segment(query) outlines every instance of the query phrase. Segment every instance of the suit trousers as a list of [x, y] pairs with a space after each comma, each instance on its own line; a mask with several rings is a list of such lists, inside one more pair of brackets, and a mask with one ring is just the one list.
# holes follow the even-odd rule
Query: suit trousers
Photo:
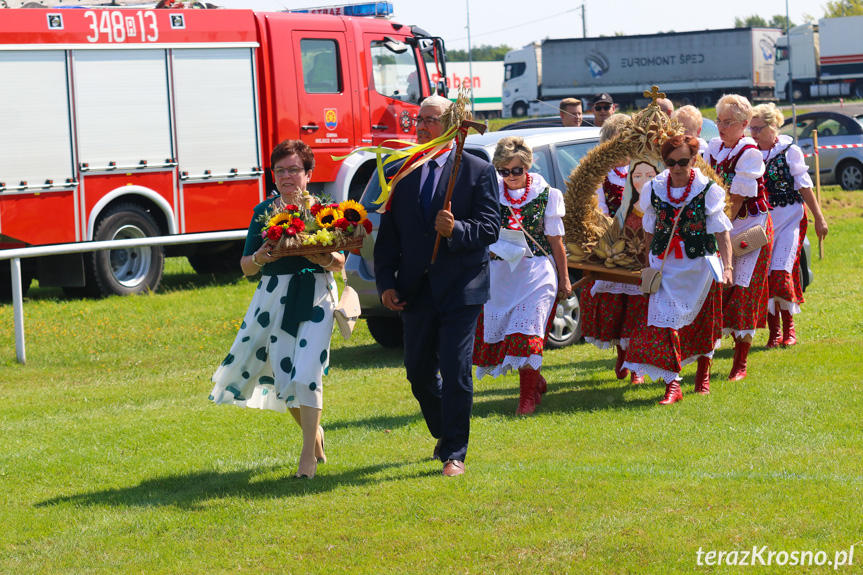
[[433, 300], [428, 277], [424, 275], [417, 292], [402, 315], [404, 327], [404, 359], [406, 374], [432, 437], [443, 439], [440, 451], [440, 460], [454, 459], [464, 461], [467, 452], [473, 396], [472, 359], [475, 330], [482, 305], [467, 305], [449, 309], [439, 309]]

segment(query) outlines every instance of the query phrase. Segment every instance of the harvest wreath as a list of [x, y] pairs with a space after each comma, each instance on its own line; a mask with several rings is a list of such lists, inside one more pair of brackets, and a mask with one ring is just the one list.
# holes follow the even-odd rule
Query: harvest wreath
[[330, 203], [304, 193], [302, 205], [284, 204], [280, 199], [273, 202], [270, 209], [264, 212], [258, 220], [262, 225], [261, 237], [276, 245], [270, 252], [276, 256], [300, 256], [341, 251], [357, 250], [362, 246], [364, 239], [373, 229], [364, 206], [350, 199], [340, 203]]
[[[604, 279], [626, 283], [638, 283], [638, 273], [644, 266], [646, 249], [643, 230], [625, 225], [635, 196], [631, 183], [627, 177], [621, 206], [613, 219], [599, 211], [596, 190], [601, 186], [606, 175], [613, 167], [629, 159], [631, 168], [641, 162], [649, 163], [660, 173], [664, 168], [660, 152], [661, 146], [670, 137], [684, 132], [681, 125], [661, 112], [656, 100], [666, 96], [653, 85], [652, 90], [644, 92], [644, 96], [651, 99], [649, 106], [628, 118], [624, 128], [618, 136], [595, 147], [584, 157], [568, 178], [564, 217], [568, 267], [580, 269], [585, 273], [585, 278]], [[711, 167], [698, 155], [695, 166], [715, 182], [721, 182]]]

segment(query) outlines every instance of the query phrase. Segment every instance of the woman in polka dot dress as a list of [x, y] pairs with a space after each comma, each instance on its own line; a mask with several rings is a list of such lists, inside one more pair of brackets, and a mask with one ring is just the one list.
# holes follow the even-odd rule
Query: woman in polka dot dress
[[261, 238], [262, 225], [258, 217], [276, 203], [299, 205], [315, 166], [311, 147], [299, 141], [285, 140], [272, 151], [271, 163], [279, 196], [267, 200], [255, 207], [241, 263], [244, 274], [248, 276], [261, 271], [262, 275], [243, 322], [230, 351], [211, 379], [216, 383], [209, 397], [214, 403], [290, 412], [302, 429], [303, 443], [297, 477], [314, 477], [318, 462], [325, 462], [323, 430], [320, 426], [322, 410], [322, 377], [328, 371], [330, 341], [333, 325], [333, 311], [337, 295], [332, 273], [340, 271], [344, 265], [344, 256], [338, 252], [316, 255], [279, 257], [270, 254], [271, 244]]

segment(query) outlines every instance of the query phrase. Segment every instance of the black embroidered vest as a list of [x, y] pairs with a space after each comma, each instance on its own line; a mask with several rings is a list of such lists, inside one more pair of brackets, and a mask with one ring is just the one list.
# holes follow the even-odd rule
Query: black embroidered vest
[[778, 154], [767, 162], [765, 174], [765, 183], [770, 204], [775, 207], [781, 207], [790, 206], [799, 203], [804, 203], [802, 196], [799, 191], [794, 189], [794, 178], [790, 172], [786, 156], [787, 148]]
[[[521, 223], [526, 231], [540, 244], [547, 254], [551, 255], [551, 248], [545, 233], [544, 222], [544, 217], [549, 197], [549, 188], [547, 187], [521, 209], [513, 208], [517, 216], [521, 215]], [[508, 206], [500, 204], [502, 226], [504, 229], [521, 230], [520, 226], [512, 221], [512, 214]], [[545, 256], [530, 238], [525, 237], [528, 245], [534, 256]]]
[[[684, 212], [680, 216], [675, 234], [680, 237], [684, 245], [684, 250], [687, 256], [692, 259], [716, 253], [717, 246], [715, 235], [707, 232], [707, 224], [705, 204], [707, 191], [714, 182], [710, 181], [700, 193], [683, 207]], [[652, 254], [658, 256], [663, 255], [671, 238], [671, 233], [676, 215], [676, 209], [671, 203], [660, 200], [651, 185], [651, 203], [656, 213], [656, 221], [654, 234], [650, 249]]]

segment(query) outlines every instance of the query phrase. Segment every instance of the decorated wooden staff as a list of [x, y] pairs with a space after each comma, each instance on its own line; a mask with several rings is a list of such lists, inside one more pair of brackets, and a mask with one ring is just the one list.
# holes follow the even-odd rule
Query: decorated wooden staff
[[[465, 140], [468, 130], [472, 128], [483, 135], [487, 127], [483, 124], [475, 122], [471, 120], [462, 120], [456, 138], [455, 157], [452, 171], [450, 176], [444, 201], [444, 209], [448, 209], [451, 201], [452, 195], [460, 164]], [[436, 239], [431, 262], [434, 265], [438, 251], [441, 237], [439, 232]]]

